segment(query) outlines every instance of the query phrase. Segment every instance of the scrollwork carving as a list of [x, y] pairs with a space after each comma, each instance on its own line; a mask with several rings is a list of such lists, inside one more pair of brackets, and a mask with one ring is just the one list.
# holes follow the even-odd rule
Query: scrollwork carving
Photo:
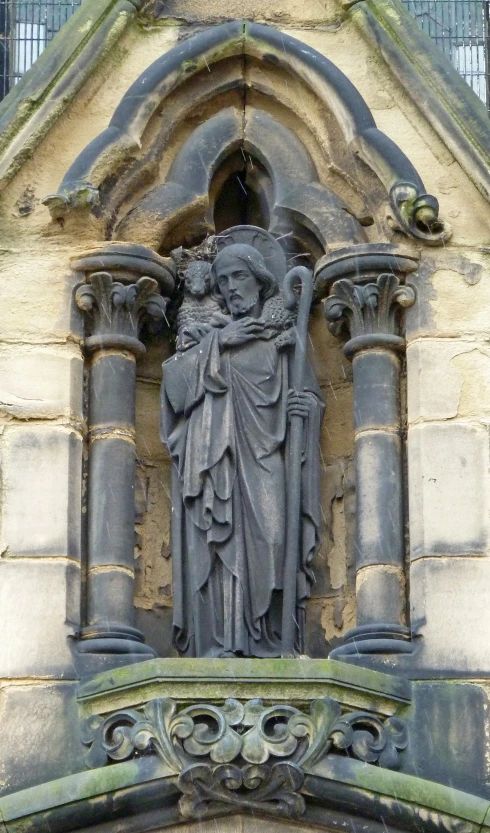
[[235, 765], [223, 764], [213, 767], [203, 764], [197, 764], [183, 770], [178, 781], [178, 786], [183, 795], [179, 802], [179, 809], [184, 817], [199, 817], [214, 809], [222, 809], [231, 804], [234, 809], [239, 808], [276, 813], [293, 817], [302, 815], [305, 810], [305, 800], [299, 793], [304, 781], [304, 775], [300, 767], [291, 762], [283, 761], [271, 765], [247, 765], [242, 768]]
[[221, 707], [211, 704], [195, 704], [178, 711], [176, 703], [170, 699], [156, 699], [148, 702], [143, 711], [125, 710], [106, 717], [91, 716], [84, 723], [82, 740], [90, 749], [87, 755], [87, 767], [96, 767], [125, 760], [148, 752], [157, 754], [172, 775], [178, 776], [178, 785], [183, 794], [180, 811], [186, 816], [206, 811], [211, 806], [230, 805], [268, 809], [274, 812], [296, 815], [304, 810], [304, 801], [299, 794], [303, 781], [303, 771], [313, 769], [326, 755], [341, 754], [386, 768], [397, 769], [400, 764], [400, 752], [407, 747], [407, 730], [400, 718], [392, 717], [385, 720], [366, 712], [343, 713], [340, 704], [327, 697], [312, 702], [309, 715], [289, 705], [265, 705], [257, 699], [243, 703], [230, 698]]
[[191, 734], [194, 729], [193, 719], [182, 714], [177, 715], [176, 703], [169, 698], [152, 700], [146, 704], [143, 712], [132, 710], [118, 712], [106, 718], [94, 715], [86, 719], [82, 726], [82, 742], [90, 748], [86, 757], [86, 764], [88, 768], [103, 766], [107, 764], [127, 760], [142, 752], [155, 752], [172, 771], [179, 772], [186, 760], [179, 757], [177, 744], [173, 743], [173, 739], [182, 739]]
[[439, 217], [439, 207], [437, 199], [432, 195], [421, 193], [418, 187], [409, 182], [398, 182], [390, 189], [390, 200], [395, 216], [395, 226], [401, 231], [413, 238], [424, 241], [427, 245], [440, 246], [447, 242], [452, 234], [451, 226]]

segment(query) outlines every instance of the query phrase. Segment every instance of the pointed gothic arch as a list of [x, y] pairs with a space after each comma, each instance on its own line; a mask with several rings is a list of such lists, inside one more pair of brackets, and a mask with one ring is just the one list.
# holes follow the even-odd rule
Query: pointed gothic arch
[[[320, 103], [328, 115], [327, 120], [336, 133], [344, 155], [354, 165], [354, 178], [361, 178], [365, 168], [375, 180], [380, 193], [376, 199], [388, 199], [395, 224], [407, 235], [433, 245], [442, 244], [451, 232], [438, 217], [438, 204], [435, 198], [425, 193], [425, 187], [415, 168], [399, 147], [377, 127], [368, 106], [352, 83], [330, 60], [305, 44], [268, 26], [238, 20], [206, 30], [178, 45], [156, 61], [134, 82], [116, 109], [109, 126], [84, 149], [67, 172], [56, 195], [48, 196], [45, 201], [54, 217], [61, 216], [74, 208], [87, 206], [96, 212], [107, 182], [118, 178], [139, 154], [151, 118], [184, 89], [189, 92], [189, 81], [195, 82], [199, 76], [210, 75], [203, 87], [201, 99], [213, 100], [230, 91], [252, 86], [262, 96], [275, 98], [275, 92], [265, 78], [259, 83], [247, 81], [245, 64], [250, 60], [295, 80]], [[182, 103], [179, 121], [185, 121], [190, 110]], [[230, 72], [212, 74], [225, 67]], [[174, 186], [174, 201], [179, 199]]]

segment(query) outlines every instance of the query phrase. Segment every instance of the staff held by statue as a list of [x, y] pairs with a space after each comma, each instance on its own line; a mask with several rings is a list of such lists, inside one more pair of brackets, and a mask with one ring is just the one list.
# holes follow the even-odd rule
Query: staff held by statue
[[[288, 467], [286, 549], [283, 586], [282, 638], [282, 656], [292, 658], [295, 654], [295, 643], [299, 628], [297, 617], [297, 576], [301, 547], [300, 535], [301, 531], [302, 467], [304, 417], [293, 412], [290, 417], [288, 449]], [[313, 276], [311, 271], [304, 267], [298, 266], [289, 271], [284, 279], [283, 290], [283, 300], [285, 308], [298, 310], [295, 331], [295, 348], [292, 371], [291, 386], [295, 394], [304, 392], [309, 313], [313, 294]], [[299, 296], [297, 290], [301, 289]]]

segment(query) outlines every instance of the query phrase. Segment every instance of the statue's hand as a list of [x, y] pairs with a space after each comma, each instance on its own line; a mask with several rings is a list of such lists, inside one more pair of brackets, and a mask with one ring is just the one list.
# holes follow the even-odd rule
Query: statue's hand
[[211, 330], [211, 325], [204, 323], [193, 323], [195, 324], [185, 326], [179, 334], [176, 347], [178, 351], [183, 352], [198, 344]]
[[287, 402], [287, 413], [289, 421], [294, 416], [300, 416], [303, 420], [307, 418], [309, 414], [311, 401], [309, 393], [305, 392], [299, 392], [291, 389], [288, 391]]
[[219, 332], [219, 344], [221, 349], [238, 346], [256, 338], [264, 331], [264, 322], [248, 317], [246, 317], [230, 323]]

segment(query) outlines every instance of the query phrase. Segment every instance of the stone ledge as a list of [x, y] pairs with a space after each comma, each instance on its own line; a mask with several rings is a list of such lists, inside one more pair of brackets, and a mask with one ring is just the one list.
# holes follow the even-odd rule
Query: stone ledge
[[329, 696], [346, 706], [374, 711], [381, 715], [392, 715], [411, 702], [411, 684], [408, 680], [331, 660], [291, 659], [192, 659], [170, 658], [150, 660], [100, 673], [80, 684], [78, 695], [79, 703], [84, 714], [102, 714], [121, 708], [136, 707], [158, 697], [170, 697], [179, 702], [200, 701], [221, 702], [227, 698], [248, 699], [259, 697], [265, 702], [307, 704], [312, 700]]

